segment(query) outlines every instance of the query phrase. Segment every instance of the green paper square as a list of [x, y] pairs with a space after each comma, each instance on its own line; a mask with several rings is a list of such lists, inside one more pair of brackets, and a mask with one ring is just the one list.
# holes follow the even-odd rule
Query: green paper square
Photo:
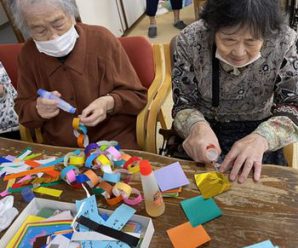
[[212, 220], [213, 219], [218, 217], [222, 215], [222, 213], [220, 209], [212, 198], [206, 199], [205, 200], [202, 196], [198, 196], [196, 197], [184, 200], [181, 203], [182, 208], [186, 215], [192, 226], [195, 227], [201, 224], [203, 224]]

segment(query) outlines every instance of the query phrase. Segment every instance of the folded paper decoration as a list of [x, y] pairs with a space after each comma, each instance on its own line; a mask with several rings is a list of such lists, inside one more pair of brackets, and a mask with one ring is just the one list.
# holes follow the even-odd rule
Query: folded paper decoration
[[205, 199], [207, 199], [222, 193], [230, 189], [231, 188], [231, 184], [226, 176], [225, 177], [222, 173], [216, 172], [207, 172], [209, 173], [204, 173], [196, 174], [195, 176], [195, 180], [198, 187], [202, 195]]

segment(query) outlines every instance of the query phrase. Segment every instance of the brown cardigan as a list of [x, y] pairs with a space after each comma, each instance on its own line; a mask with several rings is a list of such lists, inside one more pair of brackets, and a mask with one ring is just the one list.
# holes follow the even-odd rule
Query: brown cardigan
[[[19, 116], [20, 123], [29, 128], [41, 127], [45, 143], [55, 145], [76, 147], [76, 141], [72, 127], [72, 119], [79, 114], [93, 101], [101, 96], [110, 95], [114, 97], [115, 103], [113, 113], [109, 114], [106, 120], [100, 123], [95, 127], [88, 127], [88, 135], [91, 143], [101, 140], [117, 140], [123, 148], [138, 148], [136, 141], [136, 116], [146, 104], [146, 90], [142, 85], [125, 52], [118, 40], [109, 31], [102, 27], [77, 24], [76, 27], [79, 37], [73, 50], [63, 64], [57, 58], [48, 56], [38, 51], [33, 40], [27, 41], [22, 50], [18, 60], [18, 70], [19, 74], [17, 91], [18, 91], [15, 108]], [[41, 88], [51, 91], [56, 90], [61, 93], [62, 98], [78, 109], [74, 116], [61, 110], [59, 115], [51, 119], [42, 119], [36, 111], [37, 88]]]

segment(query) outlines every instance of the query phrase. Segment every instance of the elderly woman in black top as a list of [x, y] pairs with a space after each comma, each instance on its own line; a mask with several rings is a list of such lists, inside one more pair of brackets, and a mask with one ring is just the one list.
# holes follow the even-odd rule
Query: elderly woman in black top
[[298, 83], [298, 59], [296, 47], [297, 35], [295, 31], [283, 24], [278, 0], [208, 0], [201, 14], [201, 19], [184, 29], [178, 38], [174, 59], [173, 78], [173, 93], [174, 105], [173, 109], [174, 125], [179, 134], [184, 138], [183, 146], [186, 152], [193, 160], [201, 162], [211, 162], [207, 152], [210, 147], [219, 155], [225, 155], [221, 167], [221, 171], [231, 169], [230, 179], [244, 182], [252, 169], [254, 173], [254, 179], [259, 180], [263, 163], [285, 164], [281, 148], [298, 140]]

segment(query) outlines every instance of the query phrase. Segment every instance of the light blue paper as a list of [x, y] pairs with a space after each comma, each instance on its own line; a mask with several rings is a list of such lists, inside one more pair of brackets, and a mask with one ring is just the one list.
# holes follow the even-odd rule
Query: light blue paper
[[104, 225], [112, 228], [117, 230], [121, 230], [125, 225], [133, 216], [136, 211], [134, 208], [132, 208], [125, 204], [122, 204], [116, 209], [104, 224]]
[[107, 173], [105, 172], [103, 176], [103, 180], [108, 182], [115, 183], [119, 182], [121, 177], [121, 174], [119, 173]]
[[[98, 211], [95, 195], [93, 195], [81, 201], [76, 201], [76, 207], [78, 212], [80, 208], [83, 203], [84, 203], [80, 216], [82, 215], [83, 216], [90, 219], [99, 224], [102, 224], [104, 221], [99, 214]], [[106, 246], [110, 242], [105, 241], [84, 241], [82, 243], [82, 248], [91, 248], [100, 247], [106, 247]], [[90, 231], [90, 229], [82, 225], [79, 225], [79, 229], [81, 232]], [[105, 246], [103, 246], [103, 243], [104, 242], [107, 244], [104, 244]]]
[[201, 224], [203, 224], [209, 221], [222, 215], [222, 213], [220, 209], [212, 198], [206, 199], [205, 200], [202, 196], [198, 196], [193, 198], [192, 198], [181, 201], [181, 205], [188, 219], [193, 227], [195, 227]]
[[[116, 209], [106, 221], [99, 215], [96, 200], [95, 195], [93, 195], [81, 201], [76, 201], [76, 207], [78, 212], [84, 201], [85, 203], [81, 211], [80, 217], [82, 215], [87, 218], [88, 218], [97, 223], [113, 228], [120, 231], [123, 227], [134, 214], [136, 210], [124, 204], [123, 204]], [[95, 248], [99, 247], [108, 248], [130, 248], [128, 244], [120, 241], [82, 241], [82, 248]], [[80, 224], [79, 227], [80, 231], [90, 231], [90, 229]]]
[[270, 240], [265, 240], [267, 241], [263, 241], [249, 246], [242, 247], [245, 248], [279, 248], [276, 246], [274, 246]]

